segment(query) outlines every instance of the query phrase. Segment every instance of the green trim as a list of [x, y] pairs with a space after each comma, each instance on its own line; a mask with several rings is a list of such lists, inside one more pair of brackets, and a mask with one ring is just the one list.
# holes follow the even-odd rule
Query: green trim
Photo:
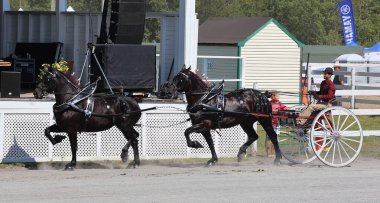
[[[238, 59], [237, 68], [237, 76], [239, 77], [241, 73], [242, 69], [241, 71], [241, 59]], [[241, 57], [241, 48], [240, 46], [236, 47], [238, 48], [238, 51], [237, 56], [240, 57]], [[237, 82], [237, 89], [240, 89], [242, 86], [242, 82]], [[241, 77], [240, 79], [242, 79]]]
[[239, 42], [238, 41], [238, 46], [241, 47], [243, 47], [247, 41], [251, 39], [253, 37], [259, 32], [266, 27], [269, 23], [273, 22], [276, 25], [292, 39], [296, 42], [299, 47], [304, 47], [305, 45], [303, 43], [296, 39], [294, 35], [293, 35], [285, 28], [276, 20], [272, 18], [262, 26], [249, 36], [245, 39]]

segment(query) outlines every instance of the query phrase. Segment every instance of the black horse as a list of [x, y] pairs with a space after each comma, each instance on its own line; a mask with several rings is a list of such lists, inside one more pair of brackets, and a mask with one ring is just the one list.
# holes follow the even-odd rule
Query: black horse
[[132, 146], [134, 154], [134, 159], [127, 167], [135, 167], [140, 164], [138, 148], [138, 139], [139, 133], [134, 129], [134, 125], [137, 123], [141, 116], [141, 111], [139, 105], [133, 98], [117, 95], [112, 95], [104, 93], [92, 95], [85, 91], [84, 92], [64, 74], [54, 69], [49, 69], [43, 79], [43, 85], [39, 84], [34, 93], [36, 97], [42, 97], [44, 91], [50, 93], [54, 92], [56, 101], [53, 108], [56, 124], [45, 129], [45, 135], [50, 141], [54, 145], [62, 141], [66, 137], [59, 135], [52, 137], [50, 133], [55, 132], [66, 132], [69, 138], [72, 155], [72, 161], [66, 165], [65, 169], [73, 169], [76, 165], [77, 141], [77, 132], [96, 132], [106, 130], [115, 125], [120, 130], [128, 141], [121, 153], [121, 158], [125, 163], [128, 158], [128, 148]]
[[[252, 125], [257, 121], [261, 124], [269, 136], [274, 146], [276, 154], [275, 163], [280, 163], [281, 155], [277, 139], [277, 135], [272, 126], [272, 119], [268, 116], [255, 116], [250, 113], [265, 113], [265, 115], [271, 115], [271, 105], [266, 95], [254, 89], [242, 89], [236, 90], [224, 95], [224, 99], [218, 103], [218, 96], [211, 99], [205, 99], [205, 94], [209, 94], [209, 88], [205, 82], [188, 68], [183, 67], [181, 71], [174, 77], [173, 82], [179, 92], [185, 92], [188, 105], [187, 108], [193, 125], [185, 130], [185, 135], [188, 147], [199, 148], [204, 147], [197, 141], [193, 141], [189, 138], [191, 133], [201, 133], [205, 139], [211, 151], [212, 157], [207, 163], [207, 165], [213, 165], [218, 161], [210, 131], [211, 129], [228, 128], [238, 125], [240, 125], [248, 137], [247, 141], [241, 146], [237, 155], [238, 161], [242, 160], [249, 145], [259, 138]], [[219, 104], [222, 108], [216, 108]]]

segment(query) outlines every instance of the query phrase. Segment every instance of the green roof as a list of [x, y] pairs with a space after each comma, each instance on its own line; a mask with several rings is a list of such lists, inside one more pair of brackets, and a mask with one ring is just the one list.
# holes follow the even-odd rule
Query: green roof
[[270, 19], [270, 20], [263, 25], [248, 37], [247, 38], [243, 40], [238, 43], [239, 46], [244, 46], [247, 41], [248, 41], [264, 28], [268, 25], [268, 24], [273, 22], [276, 25], [285, 33], [292, 39], [296, 42], [299, 47], [301, 47], [306, 46], [301, 42], [293, 35], [284, 27], [276, 20], [273, 18]]

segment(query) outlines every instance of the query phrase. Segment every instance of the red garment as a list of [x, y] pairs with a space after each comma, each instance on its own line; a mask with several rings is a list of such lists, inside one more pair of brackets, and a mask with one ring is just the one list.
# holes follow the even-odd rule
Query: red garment
[[[272, 107], [272, 112], [274, 112], [280, 110], [286, 110], [287, 108], [287, 106], [286, 106], [280, 102], [280, 101], [276, 99], [272, 99], [271, 101]], [[273, 118], [272, 121], [272, 126], [277, 126], [278, 122], [277, 123], [277, 118]]]
[[321, 82], [320, 89], [317, 93], [320, 100], [325, 102], [329, 102], [330, 100], [334, 99], [335, 95], [336, 88], [335, 87], [334, 83], [330, 80], [325, 80]]

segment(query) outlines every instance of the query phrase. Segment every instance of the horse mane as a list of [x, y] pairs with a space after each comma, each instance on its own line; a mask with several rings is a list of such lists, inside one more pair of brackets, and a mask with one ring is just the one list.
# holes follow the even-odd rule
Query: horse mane
[[77, 80], [76, 82], [73, 76], [73, 73], [75, 72], [70, 71], [65, 73], [61, 71], [57, 70], [55, 71], [60, 74], [70, 83], [75, 87], [78, 88], [80, 88], [80, 85], [79, 85]]
[[196, 74], [191, 71], [188, 71], [192, 79], [193, 78], [197, 84], [199, 84], [202, 89], [209, 89], [209, 86]]

